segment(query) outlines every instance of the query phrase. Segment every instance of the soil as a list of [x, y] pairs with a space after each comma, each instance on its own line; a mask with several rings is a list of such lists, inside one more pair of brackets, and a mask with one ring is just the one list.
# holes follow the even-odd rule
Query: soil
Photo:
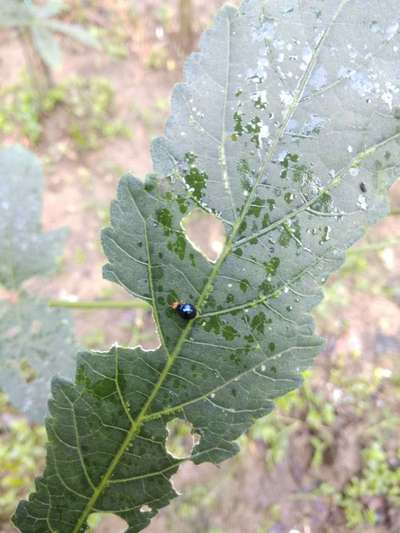
[[[133, 18], [125, 1], [82, 2], [71, 0], [71, 11], [64, 16], [66, 21], [81, 22], [77, 14], [85, 12], [84, 23], [99, 26], [113, 36], [117, 27], [122, 31], [127, 57], [119, 60], [109, 54], [82, 48], [64, 39], [64, 67], [54, 74], [56, 82], [72, 76], [107, 78], [115, 90], [115, 116], [133, 129], [132, 139], [117, 138], [107, 141], [101, 149], [86, 153], [77, 151], [65, 130], [65, 115], [62, 109], [45, 119], [44, 137], [33, 150], [46, 163], [45, 172], [47, 180], [44, 202], [44, 227], [48, 230], [66, 225], [70, 231], [61, 271], [49, 281], [33, 280], [28, 288], [48, 298], [72, 298], [88, 300], [106, 296], [115, 299], [127, 299], [126, 293], [102, 279], [101, 270], [104, 263], [99, 237], [110, 202], [115, 197], [119, 177], [127, 170], [141, 177], [151, 170], [150, 149], [151, 139], [160, 134], [168, 114], [168, 103], [173, 85], [181, 78], [184, 51], [180, 45], [176, 2], [165, 3], [161, 0], [143, 0], [134, 7], [136, 14]], [[330, 458], [326, 459], [316, 474], [310, 466], [310, 435], [299, 430], [291, 437], [287, 457], [273, 469], [265, 465], [265, 444], [255, 442], [240, 456], [218, 468], [211, 465], [195, 466], [187, 462], [176, 477], [175, 484], [182, 490], [195, 485], [209, 486], [217, 503], [195, 517], [195, 522], [174, 514], [174, 507], [163, 510], [146, 529], [146, 533], [186, 532], [211, 533], [296, 533], [348, 532], [343, 514], [323, 499], [311, 497], [311, 490], [322, 481], [328, 481], [339, 489], [359, 470], [362, 439], [370, 420], [357, 417], [347, 409], [345, 402], [337, 406], [335, 445]], [[398, 297], [386, 297], [383, 291], [365, 290], [356, 285], [353, 277], [343, 283], [350, 298], [337, 314], [332, 306], [318, 319], [320, 331], [328, 337], [327, 349], [318, 357], [314, 386], [328, 397], [334, 393], [332, 383], [326, 391], [326, 377], [343, 354], [357, 352], [361, 356], [348, 362], [346, 376], [369, 375], [377, 367], [387, 368], [394, 376], [400, 374], [400, 365], [394, 356], [400, 353], [400, 296], [399, 249], [390, 248], [378, 255], [368, 256], [370, 263], [365, 280], [369, 287], [385, 287]], [[103, 349], [117, 340], [121, 345], [131, 342], [133, 324], [144, 324], [147, 332], [153, 332], [151, 320], [143, 311], [75, 311], [77, 337], [82, 345]], [[18, 79], [24, 60], [17, 34], [6, 32], [0, 34], [0, 78], [10, 83]], [[194, 8], [194, 37], [191, 47], [195, 47], [196, 39], [222, 1], [218, 0], [196, 0]], [[381, 526], [364, 527], [355, 531], [400, 532], [400, 509], [384, 508], [384, 502], [376, 501], [383, 517]], [[369, 233], [368, 241], [377, 242], [400, 234], [400, 217], [390, 217]], [[383, 388], [373, 400], [377, 414], [384, 404], [400, 415], [399, 397], [390, 398]], [[156, 46], [167, 50], [167, 68], [149, 68], [148, 61]], [[95, 530], [101, 533], [124, 531], [124, 523], [110, 516]], [[394, 207], [400, 207], [400, 187], [396, 186], [392, 194]], [[163, 10], [171, 14], [164, 25], [159, 21]], [[280, 505], [279, 517], [274, 520], [273, 506]], [[19, 141], [28, 144], [24, 138], [6, 138], [5, 142]], [[156, 344], [154, 336], [147, 342], [146, 347]], [[158, 102], [166, 103], [161, 111]], [[1, 532], [10, 531], [5, 524]]]

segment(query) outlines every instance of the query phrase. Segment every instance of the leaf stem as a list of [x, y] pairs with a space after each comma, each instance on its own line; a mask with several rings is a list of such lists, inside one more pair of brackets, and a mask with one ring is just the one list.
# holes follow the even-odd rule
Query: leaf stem
[[389, 239], [381, 242], [373, 243], [362, 246], [349, 251], [348, 254], [349, 255], [361, 254], [371, 252], [384, 250], [384, 249], [393, 247], [400, 246], [400, 239]]
[[50, 70], [44, 62], [37, 51], [33, 43], [31, 32], [27, 28], [22, 28], [18, 32], [25, 60], [32, 83], [38, 94], [39, 102], [35, 103], [38, 113], [42, 112], [43, 101], [47, 91], [52, 85], [52, 80]]
[[85, 310], [119, 309], [149, 309], [150, 305], [141, 300], [129, 300], [123, 301], [113, 300], [109, 301], [105, 300], [91, 301], [81, 301], [51, 300], [48, 303], [49, 307], [54, 308], [65, 308]]

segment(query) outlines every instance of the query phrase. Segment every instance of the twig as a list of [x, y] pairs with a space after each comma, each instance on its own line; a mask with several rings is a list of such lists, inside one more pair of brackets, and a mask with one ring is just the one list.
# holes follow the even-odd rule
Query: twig
[[358, 254], [362, 254], [370, 252], [374, 252], [384, 250], [384, 249], [393, 247], [400, 246], [400, 239], [389, 239], [378, 243], [374, 243], [367, 245], [359, 247], [348, 252], [349, 255]]
[[150, 309], [150, 305], [145, 302], [140, 300], [122, 301], [113, 300], [109, 301], [104, 300], [94, 301], [75, 301], [77, 302], [62, 300], [50, 300], [48, 303], [49, 307], [54, 308], [64, 308], [86, 310], [118, 309]]

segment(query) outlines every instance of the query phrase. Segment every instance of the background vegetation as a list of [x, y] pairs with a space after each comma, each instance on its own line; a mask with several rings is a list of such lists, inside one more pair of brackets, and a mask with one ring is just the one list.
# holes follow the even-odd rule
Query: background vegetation
[[[393, 215], [374, 229], [350, 255], [340, 274], [331, 280], [317, 318], [320, 331], [329, 341], [301, 390], [280, 400], [275, 414], [258, 422], [248, 435], [241, 439], [242, 452], [235, 460], [221, 467], [184, 465], [174, 482], [184, 495], [157, 517], [147, 531], [151, 533], [174, 531], [197, 533], [262, 533], [368, 531], [400, 531], [400, 245], [400, 185], [392, 190]], [[32, 149], [43, 160], [46, 179], [43, 220], [46, 231], [66, 225], [70, 232], [58, 273], [49, 279], [30, 279], [23, 286], [55, 306], [74, 307], [76, 337], [80, 345], [104, 349], [117, 338], [129, 345], [153, 346], [157, 343], [151, 318], [145, 308], [120, 303], [126, 297], [117, 287], [101, 280], [101, 269], [104, 259], [99, 242], [99, 231], [108, 221], [108, 208], [121, 173], [130, 169], [140, 176], [150, 170], [149, 143], [161, 131], [169, 109], [169, 96], [173, 83], [180, 78], [183, 58], [195, 45], [198, 35], [222, 1], [146, 0], [72, 0], [54, 16], [62, 24], [83, 28], [80, 40], [64, 31], [54, 37], [63, 53], [58, 62], [44, 59], [26, 28], [0, 22], [0, 137], [3, 145], [19, 142]], [[31, 424], [12, 408], [4, 395], [0, 396], [0, 532], [13, 531], [8, 521], [20, 497], [27, 494], [44, 461], [45, 435], [42, 426]], [[188, 429], [183, 425], [171, 425], [168, 445], [174, 454], [185, 455], [188, 444]], [[93, 530], [116, 532], [124, 527], [114, 517], [93, 516]], [[14, 293], [0, 288], [0, 298], [11, 301]]]

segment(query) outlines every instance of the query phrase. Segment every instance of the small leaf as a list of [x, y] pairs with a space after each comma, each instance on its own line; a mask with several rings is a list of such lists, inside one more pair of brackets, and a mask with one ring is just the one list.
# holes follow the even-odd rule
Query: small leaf
[[60, 32], [77, 41], [78, 41], [87, 46], [95, 48], [100, 48], [98, 40], [90, 33], [80, 25], [65, 23], [60, 21], [54, 20], [49, 20], [45, 22], [46, 27], [56, 32]]
[[46, 19], [58, 15], [64, 11], [68, 8], [65, 2], [61, 0], [50, 0], [44, 5], [39, 5], [35, 6], [37, 18], [41, 18]]
[[44, 275], [54, 270], [57, 258], [61, 254], [65, 236], [65, 230], [42, 234], [40, 221], [42, 208], [43, 178], [41, 166], [37, 158], [21, 147], [16, 146], [0, 150], [0, 282], [9, 289], [18, 290], [19, 294], [8, 301], [0, 301], [0, 388], [7, 393], [11, 402], [33, 422], [43, 422], [50, 389], [50, 377], [58, 372], [65, 377], [71, 377], [76, 344], [73, 338], [73, 327], [69, 313], [65, 311], [50, 309], [46, 303], [20, 292], [20, 284], [34, 275]]
[[[388, 211], [387, 189], [400, 172], [398, 109], [400, 105], [398, 60], [399, 34], [393, 26], [395, 7], [392, 0], [308, 0], [304, 2], [246, 0], [238, 10], [230, 6], [222, 9], [212, 29], [203, 36], [200, 52], [193, 55], [186, 68], [185, 82], [174, 90], [173, 109], [164, 137], [153, 145], [153, 160], [160, 177], [150, 176], [143, 182], [129, 175], [122, 179], [111, 213], [111, 227], [103, 233], [103, 243], [109, 262], [104, 271], [105, 276], [151, 304], [160, 339], [160, 348], [152, 352], [115, 347], [107, 353], [86, 353], [80, 355], [75, 383], [55, 380], [48, 424], [49, 446], [47, 468], [30, 500], [19, 505], [14, 521], [23, 533], [54, 531], [78, 533], [85, 530], [91, 512], [111, 511], [127, 521], [131, 533], [141, 531], [175, 493], [169, 480], [182, 462], [166, 450], [167, 425], [177, 418], [185, 421], [197, 437], [190, 459], [195, 463], [223, 461], [237, 453], [236, 439], [258, 418], [271, 411], [275, 399], [296, 387], [321, 346], [310, 313], [321, 298], [321, 285], [342, 263], [346, 249], [362, 236], [366, 227]], [[223, 221], [227, 240], [216, 262], [210, 262], [191, 245], [182, 227], [182, 219], [198, 207]], [[196, 304], [199, 318], [185, 323], [169, 306], [178, 300]], [[368, 192], [359, 189], [362, 180]]]
[[95, 48], [100, 48], [98, 40], [80, 25], [66, 23], [52, 18], [62, 12], [67, 7], [65, 3], [57, 0], [51, 1], [44, 5], [37, 5], [29, 3], [19, 3], [14, 0], [2, 0], [0, 18], [0, 27], [10, 28], [17, 27], [29, 27], [32, 33], [32, 37], [36, 48], [42, 59], [49, 67], [54, 68], [58, 67], [61, 62], [61, 50], [52, 32], [60, 32], [85, 45]]
[[1, 0], [0, 27], [7, 28], [18, 27], [22, 27], [27, 26], [31, 24], [33, 19], [33, 12], [32, 7], [34, 6], [29, 6], [24, 3], [15, 1], [17, 0]]
[[61, 49], [54, 35], [43, 25], [36, 24], [31, 28], [33, 41], [36, 48], [43, 61], [51, 68], [55, 69], [61, 65], [62, 59]]
[[4, 301], [0, 301], [0, 387], [8, 396], [12, 404], [28, 417], [31, 422], [43, 423], [47, 408], [47, 403], [50, 391], [50, 381], [55, 372], [67, 378], [71, 376], [77, 347], [74, 338], [72, 320], [69, 313], [64, 310], [50, 309], [46, 303], [23, 295], [17, 303], [11, 303]]
[[9, 289], [18, 289], [22, 282], [34, 276], [47, 274], [55, 270], [56, 261], [61, 254], [66, 236], [66, 230], [63, 229], [46, 233], [42, 233], [41, 222], [43, 177], [41, 166], [37, 158], [21, 146], [0, 149], [0, 283]]

